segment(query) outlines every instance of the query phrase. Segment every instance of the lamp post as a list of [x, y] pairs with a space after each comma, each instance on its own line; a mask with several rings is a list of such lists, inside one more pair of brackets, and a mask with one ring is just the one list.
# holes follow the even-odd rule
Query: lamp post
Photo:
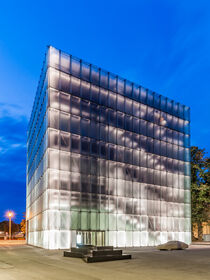
[[9, 238], [11, 241], [11, 220], [13, 216], [13, 214], [10, 210], [8, 213], [9, 223]]

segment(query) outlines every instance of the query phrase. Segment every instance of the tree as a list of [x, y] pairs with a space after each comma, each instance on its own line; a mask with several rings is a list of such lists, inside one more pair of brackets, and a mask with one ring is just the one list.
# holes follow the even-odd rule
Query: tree
[[25, 238], [26, 230], [26, 223], [25, 212], [24, 214], [24, 218], [22, 220], [20, 224], [21, 228], [21, 231], [24, 235]]
[[[0, 222], [0, 231], [4, 231], [4, 233], [9, 232], [9, 222], [7, 221], [4, 221]], [[11, 231], [12, 233], [17, 232], [19, 232], [20, 229], [20, 225], [15, 223], [12, 221], [11, 222]]]
[[[205, 149], [200, 149], [197, 147], [192, 146], [191, 149], [191, 185], [192, 219], [192, 224], [193, 224], [192, 228], [197, 227], [198, 233], [198, 239], [202, 241], [203, 223], [209, 221], [210, 197], [210, 158], [206, 156]], [[194, 236], [194, 230], [193, 233]]]

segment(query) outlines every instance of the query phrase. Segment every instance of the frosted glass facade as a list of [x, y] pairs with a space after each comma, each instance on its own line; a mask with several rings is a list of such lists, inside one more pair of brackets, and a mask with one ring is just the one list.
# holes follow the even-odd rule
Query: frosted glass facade
[[27, 154], [27, 240], [29, 244], [50, 249], [59, 249], [70, 248], [78, 243], [104, 245], [123, 246], [152, 246], [171, 240], [178, 240], [191, 243], [190, 172], [190, 111], [187, 107], [99, 68], [49, 46], [47, 52], [34, 103], [28, 130]]

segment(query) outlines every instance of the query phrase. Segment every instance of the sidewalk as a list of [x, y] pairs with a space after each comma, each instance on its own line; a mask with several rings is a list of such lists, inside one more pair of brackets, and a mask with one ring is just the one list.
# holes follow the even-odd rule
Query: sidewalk
[[0, 246], [16, 245], [25, 245], [26, 244], [26, 240], [0, 240]]
[[195, 241], [190, 244], [192, 245], [210, 245], [210, 241]]

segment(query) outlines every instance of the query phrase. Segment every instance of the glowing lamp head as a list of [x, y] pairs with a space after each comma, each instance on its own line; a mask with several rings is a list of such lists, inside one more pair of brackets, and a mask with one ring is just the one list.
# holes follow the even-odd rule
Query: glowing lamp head
[[8, 211], [6, 214], [6, 215], [8, 218], [12, 218], [14, 216], [14, 212], [12, 211]]

